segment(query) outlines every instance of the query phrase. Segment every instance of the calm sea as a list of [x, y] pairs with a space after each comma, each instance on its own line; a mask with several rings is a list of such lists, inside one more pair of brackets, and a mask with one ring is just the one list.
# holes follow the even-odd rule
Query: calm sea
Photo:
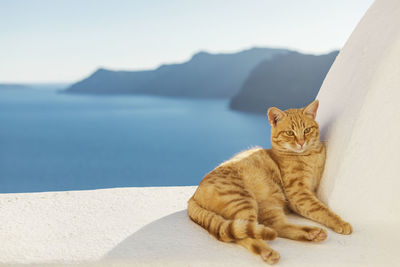
[[0, 93], [0, 193], [93, 189], [116, 187], [197, 185], [204, 175], [220, 163], [239, 151], [255, 146], [270, 147], [269, 127], [265, 116], [241, 113], [229, 110], [227, 100], [196, 100], [150, 97], [136, 96], [88, 96], [60, 94], [53, 90], [12, 90], [2, 89]]

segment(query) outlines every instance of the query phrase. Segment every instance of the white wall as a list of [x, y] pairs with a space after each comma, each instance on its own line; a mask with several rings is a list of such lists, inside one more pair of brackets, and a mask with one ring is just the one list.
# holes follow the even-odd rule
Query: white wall
[[400, 0], [379, 0], [369, 9], [339, 54], [327, 76], [317, 97], [320, 101], [320, 110], [317, 118], [323, 131], [323, 138], [328, 141], [328, 155], [325, 172], [319, 194], [335, 209], [340, 211], [348, 220], [399, 221], [400, 217], [400, 159]]

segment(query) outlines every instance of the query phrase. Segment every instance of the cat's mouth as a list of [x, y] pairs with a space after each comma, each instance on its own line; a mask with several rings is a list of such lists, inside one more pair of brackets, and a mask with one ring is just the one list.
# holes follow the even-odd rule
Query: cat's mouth
[[297, 144], [296, 151], [296, 152], [301, 153], [305, 151], [306, 149], [306, 144], [305, 144], [301, 146]]
[[288, 144], [286, 144], [284, 145], [285, 149], [286, 149], [291, 152], [298, 153], [302, 153], [306, 151], [307, 149], [307, 147], [305, 143], [303, 146], [298, 145], [295, 147], [292, 146]]
[[305, 150], [307, 149], [303, 146], [302, 148], [297, 148], [295, 151], [295, 152], [300, 153], [307, 151]]

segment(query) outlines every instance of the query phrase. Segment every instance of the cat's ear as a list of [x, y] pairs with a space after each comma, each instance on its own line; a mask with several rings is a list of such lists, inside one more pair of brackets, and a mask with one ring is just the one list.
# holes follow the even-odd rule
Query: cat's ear
[[304, 114], [309, 117], [313, 119], [315, 119], [317, 112], [318, 107], [319, 105], [319, 101], [317, 100], [315, 100], [303, 109], [303, 114]]
[[281, 110], [275, 107], [270, 107], [267, 112], [268, 116], [268, 119], [271, 126], [276, 126], [277, 122], [287, 115]]

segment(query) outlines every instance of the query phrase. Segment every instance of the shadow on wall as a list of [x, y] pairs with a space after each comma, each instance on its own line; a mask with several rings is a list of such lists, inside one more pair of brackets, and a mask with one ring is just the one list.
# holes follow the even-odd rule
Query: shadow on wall
[[[329, 135], [331, 131], [331, 129], [336, 121], [336, 114], [331, 113], [333, 114], [328, 115], [324, 122], [323, 123], [319, 123], [320, 131], [320, 139], [325, 145], [327, 149], [327, 156], [329, 156], [328, 152], [330, 148], [329, 141]], [[324, 204], [329, 204], [329, 200], [334, 188], [335, 179], [330, 179], [328, 182], [327, 180], [322, 178], [321, 182], [324, 186], [324, 188], [323, 192], [318, 187], [317, 194], [319, 199], [324, 200], [322, 201], [326, 203]], [[338, 170], [332, 170], [336, 175], [337, 171]], [[318, 114], [317, 117], [317, 122], [319, 121], [318, 118]], [[325, 107], [320, 107], [319, 109], [323, 108]], [[343, 155], [344, 151], [342, 151]], [[323, 125], [322, 127], [320, 126]]]

